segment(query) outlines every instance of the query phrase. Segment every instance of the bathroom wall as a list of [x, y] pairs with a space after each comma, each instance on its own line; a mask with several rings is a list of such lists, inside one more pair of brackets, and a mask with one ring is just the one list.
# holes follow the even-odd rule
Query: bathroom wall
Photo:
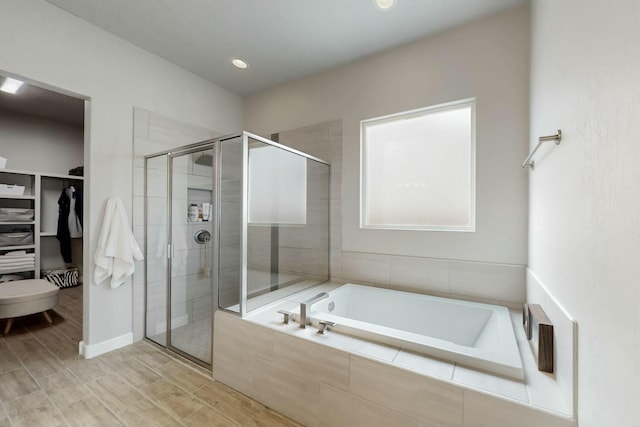
[[[93, 277], [92, 261], [97, 244], [106, 198], [116, 195], [122, 199], [131, 219], [133, 193], [132, 172], [133, 107], [137, 106], [167, 116], [226, 134], [242, 129], [242, 99], [112, 35], [42, 0], [7, 0], [2, 2], [0, 18], [0, 38], [11, 41], [0, 50], [0, 71], [64, 90], [65, 94], [82, 96], [91, 100], [86, 126], [85, 165], [87, 202], [85, 206], [89, 242], [84, 249], [85, 277]], [[105, 284], [96, 285], [87, 283], [84, 292], [84, 343], [90, 354], [96, 354], [132, 341], [132, 287], [129, 279], [123, 286], [113, 290]]]
[[19, 170], [66, 174], [71, 169], [84, 163], [83, 146], [84, 142], [83, 128], [65, 123], [25, 114], [6, 110], [0, 110], [0, 156], [7, 158], [7, 168]]
[[[527, 154], [529, 51], [529, 10], [525, 5], [429, 38], [325, 72], [275, 87], [245, 100], [245, 123], [247, 130], [264, 135], [309, 129], [319, 123], [342, 119], [342, 143], [340, 157], [333, 169], [340, 169], [340, 182], [332, 184], [332, 195], [338, 187], [341, 193], [338, 209], [341, 214], [341, 231], [333, 230], [332, 239], [339, 233], [342, 253], [332, 252], [332, 277], [390, 286], [394, 285], [436, 293], [445, 293], [516, 303], [524, 301], [525, 266], [527, 259], [527, 173], [519, 165]], [[477, 224], [475, 233], [359, 229], [359, 208], [360, 120], [475, 96], [477, 103], [476, 175], [477, 189]], [[342, 259], [339, 268], [334, 260], [338, 257]]]
[[637, 25], [640, 14], [640, 3], [634, 0], [600, 2], [536, 0], [532, 4], [531, 125], [530, 140], [532, 147], [539, 136], [563, 130], [562, 144], [542, 148], [536, 158], [536, 169], [530, 173], [530, 195], [529, 268], [541, 284], [578, 323], [578, 413], [581, 426], [635, 426], [640, 418], [640, 363], [640, 288], [638, 284], [640, 201], [637, 191], [640, 175], [638, 164], [640, 157], [640, 83], [640, 36]]

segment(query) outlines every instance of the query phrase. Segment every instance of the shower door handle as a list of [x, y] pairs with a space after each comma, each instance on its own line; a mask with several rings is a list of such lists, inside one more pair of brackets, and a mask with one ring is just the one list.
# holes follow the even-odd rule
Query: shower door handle
[[174, 255], [174, 245], [172, 244], [168, 244], [167, 247], [167, 259], [172, 259]]

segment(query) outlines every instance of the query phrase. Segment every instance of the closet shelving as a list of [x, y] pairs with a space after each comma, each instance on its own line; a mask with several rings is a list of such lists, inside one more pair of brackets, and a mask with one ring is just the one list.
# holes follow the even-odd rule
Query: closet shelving
[[[12, 251], [25, 250], [26, 252], [35, 254], [35, 263], [34, 268], [10, 270], [0, 270], [0, 275], [21, 273], [27, 277], [40, 278], [40, 271], [42, 267], [43, 245], [46, 239], [55, 238], [57, 225], [58, 211], [58, 199], [63, 188], [70, 183], [82, 183], [84, 177], [78, 176], [50, 173], [4, 169], [0, 169], [0, 183], [25, 186], [24, 195], [0, 194], [0, 207], [7, 208], [23, 208], [34, 209], [34, 221], [0, 221], [0, 232], [10, 232], [16, 229], [27, 230], [33, 234], [33, 244], [23, 245], [0, 245], [0, 256]], [[55, 247], [55, 242], [49, 242], [46, 246]]]

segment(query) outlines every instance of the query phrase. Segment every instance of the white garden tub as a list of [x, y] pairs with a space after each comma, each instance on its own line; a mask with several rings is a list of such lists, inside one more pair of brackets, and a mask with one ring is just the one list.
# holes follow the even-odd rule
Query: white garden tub
[[505, 307], [351, 284], [346, 284], [328, 293], [329, 297], [312, 305], [310, 309], [311, 322], [316, 326], [321, 319], [337, 323], [333, 331], [340, 332], [425, 354], [471, 367], [519, 379], [524, 379], [522, 364], [508, 309]]

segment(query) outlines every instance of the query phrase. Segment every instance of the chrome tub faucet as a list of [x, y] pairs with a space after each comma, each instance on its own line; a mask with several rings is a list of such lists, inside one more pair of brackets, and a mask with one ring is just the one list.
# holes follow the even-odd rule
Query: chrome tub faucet
[[300, 303], [300, 319], [299, 317], [300, 328], [306, 328], [306, 326], [311, 324], [310, 317], [307, 316], [308, 310], [313, 304], [324, 299], [329, 298], [329, 294], [325, 292], [322, 292]]

